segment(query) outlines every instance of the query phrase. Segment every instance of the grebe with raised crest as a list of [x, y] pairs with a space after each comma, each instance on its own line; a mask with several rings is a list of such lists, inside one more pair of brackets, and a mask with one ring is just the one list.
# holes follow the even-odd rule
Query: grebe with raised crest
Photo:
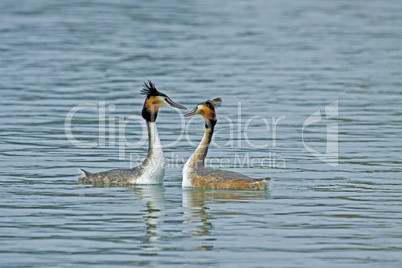
[[149, 141], [148, 155], [142, 164], [131, 169], [117, 169], [96, 173], [91, 173], [82, 169], [79, 170], [84, 174], [78, 181], [79, 183], [92, 184], [120, 185], [139, 184], [162, 184], [165, 173], [165, 160], [155, 121], [160, 107], [169, 106], [181, 109], [187, 109], [184, 107], [174, 102], [166, 95], [158, 91], [150, 80], [148, 83], [144, 83], [144, 87], [141, 91], [146, 97], [143, 107], [142, 116], [146, 121]]

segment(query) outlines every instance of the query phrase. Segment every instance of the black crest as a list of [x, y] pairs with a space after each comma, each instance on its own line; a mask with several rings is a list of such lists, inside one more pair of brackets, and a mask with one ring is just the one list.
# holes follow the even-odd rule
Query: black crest
[[205, 101], [204, 103], [201, 103], [212, 109], [212, 110], [216, 110], [214, 109], [217, 108], [221, 106], [222, 100], [221, 98], [216, 98], [214, 99]]
[[147, 84], [147, 82], [144, 82], [143, 89], [139, 91], [143, 94], [149, 96], [156, 96], [160, 95], [160, 93], [156, 88], [154, 84], [149, 79]]
[[215, 110], [214, 107], [213, 103], [209, 100], [208, 100], [203, 103], [203, 104], [209, 108], [213, 110]]

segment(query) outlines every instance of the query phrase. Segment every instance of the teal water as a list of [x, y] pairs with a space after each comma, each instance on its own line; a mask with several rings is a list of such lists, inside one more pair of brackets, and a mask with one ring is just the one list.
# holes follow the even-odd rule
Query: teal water
[[[401, 117], [402, 113], [402, 1], [233, 1], [218, 4], [214, 1], [67, 1], [5, 1], [0, 3], [0, 257], [1, 267], [129, 267], [140, 265], [175, 267], [400, 267], [402, 263], [402, 153]], [[120, 187], [92, 187], [77, 184], [79, 167], [95, 172], [113, 168], [128, 168], [146, 156], [147, 147], [140, 115], [143, 98], [139, 93], [142, 83], [150, 79], [175, 101], [191, 109], [198, 103], [210, 98], [221, 97], [216, 135], [209, 153], [210, 165], [240, 172], [253, 177], [272, 177], [270, 188], [267, 192], [182, 190], [181, 185], [181, 168], [203, 135], [202, 118], [183, 119], [180, 112], [166, 108], [161, 110], [157, 123], [168, 164], [164, 186]], [[328, 126], [338, 126], [337, 139], [338, 155], [331, 154], [331, 162], [313, 156], [305, 147], [311, 148], [322, 156], [326, 151]], [[319, 109], [322, 119], [302, 129], [303, 125]], [[337, 101], [337, 113], [330, 119], [324, 108]], [[73, 116], [70, 127], [66, 126], [66, 119], [74, 107], [85, 107]], [[68, 135], [68, 129], [79, 144]]]

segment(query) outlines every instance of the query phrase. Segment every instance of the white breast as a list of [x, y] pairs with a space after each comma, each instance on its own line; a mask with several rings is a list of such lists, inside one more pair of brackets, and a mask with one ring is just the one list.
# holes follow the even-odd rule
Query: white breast
[[192, 186], [192, 182], [191, 175], [192, 174], [194, 173], [194, 169], [191, 166], [192, 161], [192, 157], [190, 157], [186, 163], [183, 168], [182, 174], [183, 176], [182, 183], [182, 187], [190, 187]]
[[143, 164], [142, 170], [142, 174], [137, 178], [135, 178], [133, 183], [140, 184], [163, 184], [165, 172], [165, 160], [161, 144], [155, 122], [148, 122], [149, 139], [150, 147], [152, 151], [149, 155], [150, 157], [145, 160]]
[[143, 166], [143, 171], [141, 176], [136, 179], [135, 183], [138, 184], [163, 184], [165, 172], [165, 159], [163, 156], [163, 152], [160, 156], [151, 158], [151, 160], [148, 165]]

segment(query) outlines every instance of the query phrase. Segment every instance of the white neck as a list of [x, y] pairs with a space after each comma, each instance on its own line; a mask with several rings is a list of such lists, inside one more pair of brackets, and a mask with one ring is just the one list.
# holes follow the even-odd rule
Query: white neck
[[148, 135], [149, 139], [149, 146], [148, 157], [149, 157], [154, 155], [154, 153], [161, 153], [161, 154], [163, 158], [163, 152], [162, 147], [155, 122], [147, 122]]
[[162, 146], [159, 137], [155, 122], [146, 122], [147, 124], [148, 133], [149, 141], [149, 145], [148, 154], [142, 165], [143, 171], [142, 176], [138, 179], [137, 183], [142, 184], [159, 184], [163, 183], [163, 179], [165, 172], [165, 159], [163, 153]]

